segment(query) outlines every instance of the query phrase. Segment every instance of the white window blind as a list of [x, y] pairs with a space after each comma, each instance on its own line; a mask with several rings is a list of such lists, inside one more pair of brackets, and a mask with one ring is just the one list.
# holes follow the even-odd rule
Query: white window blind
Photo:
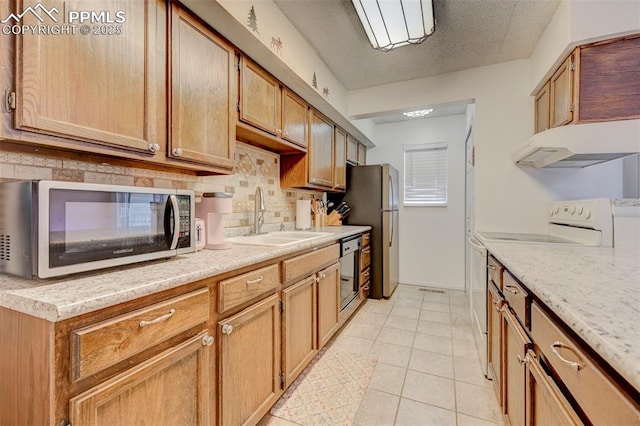
[[447, 206], [447, 150], [448, 146], [447, 142], [426, 144], [404, 145], [404, 206]]

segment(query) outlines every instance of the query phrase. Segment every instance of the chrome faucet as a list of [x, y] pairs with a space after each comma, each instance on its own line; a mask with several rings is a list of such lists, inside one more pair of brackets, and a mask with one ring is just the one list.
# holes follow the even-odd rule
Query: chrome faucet
[[264, 193], [262, 187], [258, 186], [255, 193], [255, 206], [254, 229], [254, 234], [261, 234], [261, 227], [264, 222], [264, 212], [266, 211], [264, 199]]

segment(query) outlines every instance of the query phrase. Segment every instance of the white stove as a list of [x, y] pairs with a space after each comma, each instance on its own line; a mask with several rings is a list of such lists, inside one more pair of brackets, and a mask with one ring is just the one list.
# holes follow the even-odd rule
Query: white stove
[[613, 225], [612, 200], [604, 198], [597, 199], [562, 201], [552, 202], [548, 210], [548, 234], [534, 234], [491, 232], [477, 232], [479, 239], [499, 241], [509, 241], [529, 243], [556, 244], [564, 244], [609, 247], [613, 246]]
[[475, 236], [469, 239], [472, 250], [471, 263], [471, 287], [469, 293], [471, 304], [471, 313], [475, 340], [481, 359], [484, 375], [488, 374], [487, 361], [487, 251], [481, 241], [494, 241], [539, 244], [561, 244], [579, 246], [615, 247], [619, 249], [640, 251], [640, 199], [628, 199], [616, 200], [600, 198], [594, 199], [551, 202], [548, 211], [548, 232], [544, 234], [494, 232], [477, 232]]

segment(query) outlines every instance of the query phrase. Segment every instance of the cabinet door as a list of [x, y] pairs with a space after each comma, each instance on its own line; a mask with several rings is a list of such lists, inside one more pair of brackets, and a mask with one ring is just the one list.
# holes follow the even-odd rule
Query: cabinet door
[[548, 81], [538, 93], [535, 98], [535, 123], [534, 134], [548, 129], [549, 125], [550, 115], [549, 116], [550, 98], [549, 94], [550, 88], [550, 84]]
[[285, 388], [289, 386], [311, 360], [316, 353], [315, 347], [316, 337], [316, 284], [315, 277], [311, 276], [283, 290], [282, 298], [284, 305], [282, 322], [283, 326], [282, 334], [283, 338], [283, 367], [285, 383]]
[[171, 36], [171, 129], [169, 156], [229, 169], [233, 167], [235, 143], [235, 117], [232, 113], [236, 100], [236, 75], [234, 66], [235, 56], [234, 48], [216, 35], [207, 27], [176, 3], [172, 3]]
[[241, 61], [240, 82], [240, 106], [239, 119], [274, 135], [281, 136], [281, 93], [280, 84], [277, 80], [247, 57], [243, 56]]
[[[157, 124], [165, 119], [161, 115], [164, 110], [164, 79], [156, 71], [156, 53], [161, 48], [156, 29], [156, 0], [139, 1], [114, 0], [109, 3], [109, 10], [126, 10], [126, 21], [112, 26], [113, 30], [122, 33], [111, 35], [86, 34], [30, 35], [17, 37], [17, 94], [16, 126], [22, 129], [150, 153], [149, 146], [164, 139], [163, 127]], [[92, 0], [79, 0], [67, 5], [77, 10], [95, 10], [97, 4]], [[22, 25], [39, 25], [35, 14], [27, 14], [22, 20]], [[60, 12], [65, 11], [65, 0], [48, 1], [46, 6], [55, 7]], [[19, 2], [26, 6], [29, 2]]]
[[345, 132], [336, 127], [335, 129], [334, 142], [334, 189], [346, 189], [346, 158], [347, 136]]
[[500, 349], [501, 345], [501, 331], [502, 315], [501, 310], [503, 305], [503, 301], [492, 283], [489, 283], [489, 291], [487, 294], [488, 302], [487, 311], [488, 333], [488, 373], [491, 380], [498, 399], [499, 405], [503, 406], [502, 395], [502, 382], [501, 359]]
[[75, 397], [70, 400], [70, 419], [73, 426], [88, 425], [163, 425], [167, 426], [180, 425], [209, 425], [214, 423], [210, 417], [210, 366], [211, 348], [203, 338], [211, 338], [206, 334], [201, 334], [152, 358], [133, 368]]
[[285, 87], [282, 90], [282, 138], [288, 141], [306, 148], [308, 145], [308, 106], [306, 102]]
[[357, 164], [360, 165], [366, 165], [366, 146], [360, 143], [358, 145], [358, 155]]
[[317, 285], [318, 327], [318, 336], [317, 349], [322, 348], [339, 328], [339, 308], [340, 282], [339, 263], [336, 263], [317, 273], [318, 280]]
[[276, 294], [219, 323], [218, 327], [219, 367], [219, 402], [220, 424], [225, 425], [239, 425], [247, 423], [256, 424], [275, 402], [281, 394], [280, 373], [280, 323], [279, 298]]
[[353, 165], [357, 165], [358, 157], [358, 149], [359, 145], [358, 141], [349, 135], [348, 134], [347, 141], [347, 151], [346, 158], [347, 162]]
[[333, 164], [334, 159], [333, 154], [333, 135], [334, 131], [333, 124], [328, 120], [321, 116], [316, 111], [311, 110], [311, 117], [310, 121], [311, 129], [310, 145], [308, 154], [309, 158], [309, 182], [313, 184], [324, 186], [329, 188], [333, 188], [333, 175], [334, 171]]
[[573, 112], [574, 104], [573, 97], [574, 93], [573, 62], [574, 55], [570, 55], [567, 59], [550, 79], [550, 127], [558, 127], [573, 121]]
[[540, 360], [532, 350], [529, 350], [527, 354], [526, 395], [526, 426], [543, 426], [547, 425], [568, 426], [582, 425], [583, 424], [560, 390], [555, 384], [550, 376], [546, 373], [541, 364]]
[[502, 326], [502, 357], [503, 391], [503, 409], [506, 416], [509, 420], [509, 424], [513, 426], [525, 425], [525, 369], [526, 365], [525, 360], [526, 352], [531, 344], [529, 339], [520, 325], [506, 305], [502, 310], [503, 315]]

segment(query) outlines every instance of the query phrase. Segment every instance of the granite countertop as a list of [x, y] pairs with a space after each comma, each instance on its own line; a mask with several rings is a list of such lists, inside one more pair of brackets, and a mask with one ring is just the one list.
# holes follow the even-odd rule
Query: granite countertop
[[633, 386], [640, 391], [640, 251], [632, 249], [625, 250], [613, 248], [576, 246], [557, 244], [537, 244], [483, 240], [486, 247], [501, 263], [579, 336]]
[[235, 244], [230, 250], [203, 250], [199, 252], [181, 255], [164, 260], [153, 261], [88, 273], [76, 274], [55, 279], [31, 280], [0, 274], [0, 306], [8, 308], [53, 322], [59, 321], [162, 291], [195, 281], [313, 247], [325, 245], [342, 238], [369, 230], [370, 226], [343, 226], [335, 227], [316, 228], [315, 231], [330, 232], [331, 235], [282, 247], [273, 247], [242, 245]]

